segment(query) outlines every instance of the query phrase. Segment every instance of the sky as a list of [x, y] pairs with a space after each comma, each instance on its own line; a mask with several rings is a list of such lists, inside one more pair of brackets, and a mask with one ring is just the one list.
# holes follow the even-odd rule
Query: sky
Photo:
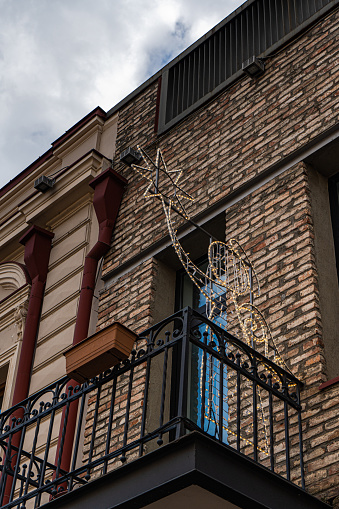
[[0, 189], [8, 182], [50, 148], [51, 143], [98, 105], [107, 111], [181, 52], [243, 3], [243, 0], [152, 0], [0, 0]]

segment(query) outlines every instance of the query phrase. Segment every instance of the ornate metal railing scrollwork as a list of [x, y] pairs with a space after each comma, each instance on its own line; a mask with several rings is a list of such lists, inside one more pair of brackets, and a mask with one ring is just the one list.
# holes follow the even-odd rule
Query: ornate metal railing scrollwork
[[[213, 438], [226, 448], [233, 448], [288, 479], [292, 476], [303, 486], [300, 391], [303, 386], [293, 375], [208, 319], [189, 308], [185, 308], [139, 335], [130, 358], [92, 379], [74, 388], [68, 385], [69, 379], [65, 377], [0, 415], [0, 442], [1, 458], [0, 501], [3, 508], [38, 507], [52, 498], [81, 487], [97, 477], [184, 435], [189, 431], [196, 430]], [[70, 471], [64, 472], [55, 462], [55, 450], [62, 410], [78, 398], [80, 402], [78, 427], [76, 432]]]

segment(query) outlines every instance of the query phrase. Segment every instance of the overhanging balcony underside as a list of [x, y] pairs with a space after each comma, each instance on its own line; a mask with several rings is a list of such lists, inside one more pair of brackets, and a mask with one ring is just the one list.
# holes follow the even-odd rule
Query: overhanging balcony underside
[[[86, 503], [86, 493], [98, 491], [97, 496], [107, 503], [106, 497], [112, 497], [112, 504], [101, 507], [123, 507], [131, 497], [145, 504], [169, 494], [195, 484], [238, 507], [247, 507], [248, 500], [254, 500], [257, 487], [243, 493], [233, 478], [232, 462], [236, 462], [246, 485], [250, 475], [255, 478], [265, 471], [264, 479], [277, 489], [292, 490], [302, 501], [308, 497], [304, 490], [300, 393], [302, 385], [293, 375], [191, 309], [186, 308], [153, 327], [138, 337], [135, 349], [128, 360], [80, 386], [72, 388], [66, 377], [1, 415], [0, 420], [0, 445], [2, 452], [0, 496], [4, 508], [39, 507], [44, 504], [66, 507], [67, 500], [80, 500], [83, 509]], [[63, 444], [69, 411], [77, 404], [78, 422], [71, 461], [66, 470], [63, 465]], [[150, 477], [146, 484], [135, 486], [135, 480], [128, 481], [129, 472], [142, 477], [148, 468]], [[184, 447], [193, 447], [191, 460], [199, 460], [200, 464], [185, 463], [181, 455]], [[278, 505], [264, 506], [264, 499], [258, 499], [258, 507], [284, 507]], [[56, 443], [60, 432], [61, 446], [56, 456]], [[218, 469], [229, 474], [224, 478], [218, 478]], [[218, 468], [214, 473], [208, 469], [217, 464]], [[215, 456], [208, 455], [209, 447]], [[162, 464], [172, 467], [163, 470]], [[314, 504], [321, 504], [311, 497]], [[162, 491], [163, 483], [168, 487]], [[228, 495], [223, 491], [226, 486]]]
[[198, 432], [193, 432], [142, 457], [114, 472], [94, 481], [82, 489], [69, 493], [47, 505], [45, 509], [94, 509], [114, 508], [125, 509], [139, 508], [160, 509], [187, 509], [187, 504], [194, 505], [195, 509], [203, 509], [207, 507], [215, 509], [262, 509], [266, 508], [279, 509], [329, 509], [328, 505], [309, 495], [303, 490], [231, 449]]

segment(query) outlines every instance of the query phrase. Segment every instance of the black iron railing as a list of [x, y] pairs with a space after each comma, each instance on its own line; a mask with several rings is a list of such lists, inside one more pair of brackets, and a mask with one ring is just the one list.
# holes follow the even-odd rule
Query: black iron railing
[[[140, 335], [130, 358], [108, 371], [76, 388], [68, 387], [68, 377], [64, 378], [0, 415], [1, 476], [0, 487], [0, 499], [2, 507], [37, 507], [64, 492], [73, 490], [110, 471], [194, 430], [206, 433], [225, 445], [232, 448], [281, 475], [304, 487], [301, 431], [300, 382], [286, 371], [191, 309], [185, 308]], [[55, 459], [62, 412], [65, 416], [62, 438], [66, 432], [68, 409], [74, 400], [79, 400], [78, 425], [75, 436], [71, 466], [68, 472], [61, 470], [62, 449]]]

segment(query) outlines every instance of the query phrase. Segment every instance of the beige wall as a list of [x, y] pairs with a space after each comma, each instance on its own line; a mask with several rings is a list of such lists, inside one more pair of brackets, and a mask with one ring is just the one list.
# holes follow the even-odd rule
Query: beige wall
[[[89, 185], [90, 181], [110, 165], [110, 159], [114, 156], [117, 125], [117, 115], [106, 121], [101, 116], [95, 115], [53, 149], [53, 155], [19, 182], [0, 199], [0, 262], [13, 261], [24, 263], [24, 248], [18, 241], [30, 225], [34, 224], [54, 233], [47, 278], [30, 388], [31, 394], [65, 375], [65, 361], [63, 353], [72, 343], [85, 257], [97, 240], [98, 232], [98, 225], [92, 202], [93, 190]], [[10, 297], [11, 290], [1, 278], [1, 264], [0, 266], [0, 374], [5, 373], [8, 368], [4, 407], [9, 405], [14, 387], [15, 373], [20, 351], [22, 333], [25, 319], [24, 310], [27, 305], [29, 293], [29, 285]], [[43, 194], [33, 189], [34, 182], [40, 175], [53, 175], [56, 180], [53, 188]], [[91, 319], [90, 331], [94, 332], [97, 314], [94, 310]]]
[[50, 221], [48, 225], [54, 233], [53, 246], [51, 251], [50, 260], [36, 351], [33, 372], [31, 381], [30, 392], [35, 392], [49, 383], [66, 373], [65, 360], [63, 353], [72, 343], [82, 279], [84, 261], [89, 248], [96, 242], [98, 227], [91, 200], [91, 195], [89, 194], [66, 210], [63, 216], [59, 217], [57, 221]]

